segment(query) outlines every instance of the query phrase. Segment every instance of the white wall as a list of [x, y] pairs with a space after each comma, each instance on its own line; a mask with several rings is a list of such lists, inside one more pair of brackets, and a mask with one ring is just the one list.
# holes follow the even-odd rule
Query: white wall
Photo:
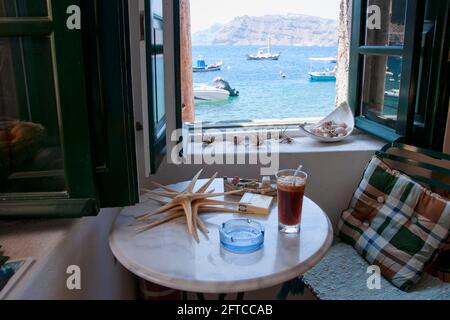
[[[380, 149], [385, 143], [363, 135], [356, 135], [346, 142], [335, 145], [326, 145], [304, 138], [297, 139], [296, 145], [289, 146], [292, 152], [285, 150], [280, 155], [280, 169], [297, 168], [300, 162], [304, 165], [304, 170], [309, 174], [309, 178], [306, 192], [307, 196], [319, 204], [329, 216], [335, 225], [338, 221], [340, 214], [348, 205], [352, 195], [360, 181], [364, 170], [375, 151]], [[182, 165], [178, 166], [164, 161], [156, 175], [141, 181], [142, 187], [153, 188], [150, 182], [154, 180], [165, 184], [169, 184], [191, 179], [201, 168], [205, 169], [201, 177], [206, 178], [218, 172], [220, 177], [225, 176], [238, 176], [248, 178], [260, 178], [260, 166], [256, 165]], [[300, 152], [303, 148], [304, 152]]]
[[[123, 268], [114, 258], [109, 247], [108, 236], [112, 224], [120, 209], [103, 209], [98, 216], [72, 220], [60, 220], [21, 222], [10, 228], [6, 226], [0, 226], [0, 240], [6, 251], [5, 253], [13, 259], [27, 257], [35, 257], [36, 261], [18, 284], [6, 298], [11, 299], [37, 299], [42, 300], [57, 299], [132, 299], [136, 297], [136, 283], [134, 277]], [[78, 265], [81, 269], [81, 290], [69, 291], [65, 283], [69, 275], [65, 273], [69, 265]]]

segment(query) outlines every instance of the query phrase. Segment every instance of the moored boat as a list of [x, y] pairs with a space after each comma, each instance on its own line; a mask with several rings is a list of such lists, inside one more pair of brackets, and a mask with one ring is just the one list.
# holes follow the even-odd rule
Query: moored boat
[[400, 95], [400, 91], [401, 90], [393, 88], [395, 89], [392, 89], [385, 91], [384, 104], [386, 107], [390, 107], [395, 109], [398, 108], [399, 99]]
[[334, 68], [331, 72], [330, 70], [315, 72], [309, 72], [308, 75], [310, 76], [310, 80], [313, 81], [336, 81], [336, 68]]
[[220, 71], [222, 67], [223, 63], [222, 61], [215, 63], [216, 64], [207, 65], [204, 59], [198, 59], [197, 61], [197, 65], [195, 66], [193, 66], [193, 72], [205, 72]]
[[194, 99], [197, 101], [201, 101], [205, 102], [210, 101], [223, 101], [228, 100], [229, 96], [230, 98], [230, 93], [226, 90], [217, 88], [206, 84], [194, 84]]
[[308, 59], [312, 61], [326, 62], [333, 63], [337, 63], [337, 58], [335, 57], [313, 57]]
[[263, 48], [260, 48], [256, 54], [247, 54], [247, 60], [279, 60], [281, 53], [272, 53], [271, 48], [271, 40], [269, 36], [268, 42], [268, 46]]

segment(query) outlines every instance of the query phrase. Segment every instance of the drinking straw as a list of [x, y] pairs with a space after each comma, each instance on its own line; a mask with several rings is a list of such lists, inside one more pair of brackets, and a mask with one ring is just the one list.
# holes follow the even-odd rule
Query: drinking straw
[[293, 185], [295, 186], [297, 178], [303, 167], [303, 166], [301, 163], [297, 169], [294, 174]]

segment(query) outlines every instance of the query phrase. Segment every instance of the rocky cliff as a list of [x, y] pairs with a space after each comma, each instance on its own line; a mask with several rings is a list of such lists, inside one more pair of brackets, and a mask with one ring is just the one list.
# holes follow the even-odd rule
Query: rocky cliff
[[205, 30], [197, 32], [192, 35], [192, 39], [193, 45], [266, 45], [269, 35], [272, 41], [272, 45], [324, 46], [336, 46], [338, 38], [338, 21], [310, 16], [295, 14], [289, 14], [287, 15], [269, 15], [258, 17], [244, 16], [238, 17], [226, 24], [222, 25], [216, 24]]

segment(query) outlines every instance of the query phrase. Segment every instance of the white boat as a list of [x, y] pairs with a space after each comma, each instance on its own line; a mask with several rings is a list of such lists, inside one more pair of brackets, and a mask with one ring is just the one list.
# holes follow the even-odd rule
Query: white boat
[[335, 57], [311, 57], [313, 58], [309, 58], [309, 60], [313, 61], [328, 62], [333, 63], [337, 63], [337, 58]]
[[271, 40], [269, 36], [268, 42], [268, 46], [263, 48], [260, 48], [257, 53], [258, 54], [247, 54], [247, 60], [279, 60], [281, 53], [272, 53], [271, 48]]
[[229, 99], [230, 93], [226, 90], [213, 87], [206, 84], [194, 84], [194, 99], [197, 101], [224, 101]]
[[400, 90], [398, 89], [390, 89], [392, 90], [385, 91], [385, 95], [388, 97], [393, 98], [399, 98], [400, 94]]
[[310, 80], [313, 81], [336, 81], [336, 69], [335, 67], [332, 71], [328, 70], [319, 72], [309, 72], [308, 75], [310, 76]]

